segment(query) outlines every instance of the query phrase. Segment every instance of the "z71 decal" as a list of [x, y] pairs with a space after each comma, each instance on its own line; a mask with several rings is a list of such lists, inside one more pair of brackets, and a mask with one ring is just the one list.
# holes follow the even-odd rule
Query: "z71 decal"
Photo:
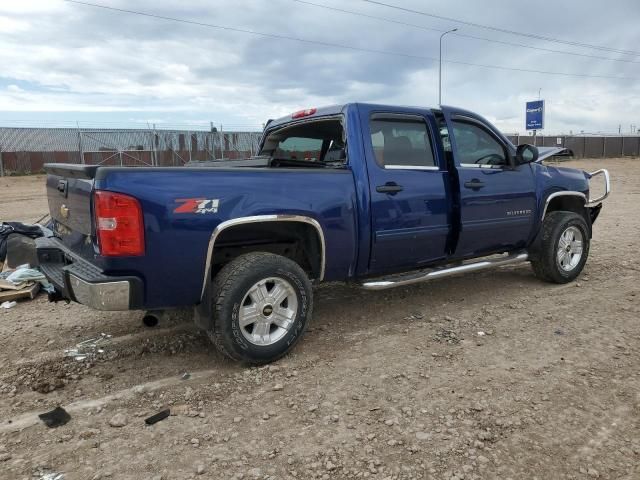
[[188, 198], [190, 199], [176, 199], [175, 201], [181, 204], [172, 212], [177, 214], [186, 213], [194, 213], [201, 214], [218, 213], [219, 199]]

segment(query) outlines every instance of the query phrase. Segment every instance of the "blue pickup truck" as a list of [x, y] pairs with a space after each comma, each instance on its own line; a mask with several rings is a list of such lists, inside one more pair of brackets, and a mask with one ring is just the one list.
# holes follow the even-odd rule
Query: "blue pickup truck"
[[[559, 151], [526, 145], [515, 146], [489, 122], [473, 112], [451, 107], [428, 109], [356, 103], [303, 110], [268, 123], [262, 136], [259, 155], [250, 159], [179, 168], [136, 168], [59, 164], [46, 164], [48, 199], [55, 237], [38, 239], [37, 250], [40, 268], [57, 289], [52, 299], [68, 299], [102, 310], [145, 310], [152, 312], [175, 307], [194, 306], [196, 322], [222, 353], [235, 360], [256, 364], [273, 361], [288, 352], [299, 340], [312, 316], [313, 282], [334, 281], [358, 282], [365, 289], [378, 290], [486, 268], [529, 261], [536, 275], [547, 282], [566, 283], [578, 277], [587, 260], [593, 224], [609, 191], [609, 175], [604, 169], [593, 173], [543, 164], [540, 160]], [[590, 179], [601, 174], [605, 194], [590, 199]]]

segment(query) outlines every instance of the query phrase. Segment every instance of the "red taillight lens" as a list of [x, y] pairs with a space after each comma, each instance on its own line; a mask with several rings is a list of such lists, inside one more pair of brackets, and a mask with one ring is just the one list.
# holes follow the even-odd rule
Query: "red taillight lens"
[[316, 113], [317, 112], [317, 108], [311, 108], [309, 109], [301, 110], [296, 112], [292, 114], [292, 119], [296, 119], [305, 117], [310, 116]]
[[144, 254], [144, 227], [141, 207], [137, 199], [127, 195], [106, 191], [96, 191], [94, 198], [96, 229], [100, 253], [104, 256], [139, 256]]

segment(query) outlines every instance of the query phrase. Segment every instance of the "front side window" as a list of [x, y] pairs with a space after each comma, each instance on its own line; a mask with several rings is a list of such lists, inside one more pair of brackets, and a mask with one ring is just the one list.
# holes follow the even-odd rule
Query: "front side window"
[[371, 140], [377, 164], [383, 167], [436, 167], [429, 131], [425, 122], [421, 120], [376, 119], [370, 121]]
[[453, 134], [455, 139], [457, 156], [460, 164], [478, 166], [504, 166], [508, 164], [507, 159], [503, 145], [488, 132], [484, 129], [474, 124], [461, 121], [453, 121]]

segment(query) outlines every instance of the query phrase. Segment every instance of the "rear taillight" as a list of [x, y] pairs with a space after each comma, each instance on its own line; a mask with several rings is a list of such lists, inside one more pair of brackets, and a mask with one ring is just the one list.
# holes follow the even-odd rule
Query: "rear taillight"
[[104, 256], [137, 256], [144, 255], [144, 227], [141, 207], [137, 199], [127, 195], [106, 191], [96, 191], [94, 195], [94, 201], [96, 230], [100, 254]]

